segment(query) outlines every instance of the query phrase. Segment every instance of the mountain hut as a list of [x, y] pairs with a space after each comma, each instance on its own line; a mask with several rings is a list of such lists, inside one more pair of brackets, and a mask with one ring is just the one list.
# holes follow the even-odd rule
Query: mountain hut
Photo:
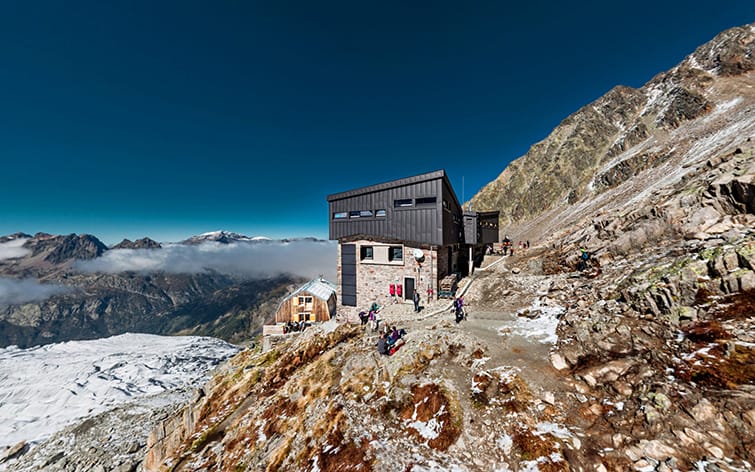
[[323, 278], [318, 278], [307, 283], [296, 290], [285, 298], [278, 307], [275, 317], [276, 323], [296, 322], [300, 321], [321, 322], [328, 321], [335, 315], [337, 302], [336, 297], [336, 286]]

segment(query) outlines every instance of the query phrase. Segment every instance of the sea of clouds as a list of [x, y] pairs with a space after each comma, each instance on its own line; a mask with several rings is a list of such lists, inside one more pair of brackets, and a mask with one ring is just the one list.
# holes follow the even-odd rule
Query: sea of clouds
[[100, 257], [85, 261], [77, 261], [75, 269], [86, 272], [116, 273], [130, 271], [139, 272], [196, 273], [212, 271], [229, 275], [248, 278], [261, 278], [283, 274], [292, 274], [308, 278], [312, 278], [322, 275], [332, 280], [335, 275], [337, 246], [334, 242], [309, 240], [242, 242], [227, 244], [208, 242], [197, 245], [170, 244], [158, 249], [121, 249], [109, 250]]

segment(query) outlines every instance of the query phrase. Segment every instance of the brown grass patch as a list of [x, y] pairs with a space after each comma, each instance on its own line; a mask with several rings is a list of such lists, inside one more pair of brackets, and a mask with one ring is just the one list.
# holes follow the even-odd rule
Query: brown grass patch
[[737, 345], [732, 352], [727, 355], [725, 344], [718, 344], [707, 352], [714, 358], [698, 355], [676, 370], [676, 374], [682, 379], [702, 386], [726, 389], [734, 389], [741, 385], [748, 384], [755, 385], [755, 348]]
[[361, 445], [351, 441], [345, 441], [341, 430], [335, 430], [328, 437], [324, 446], [319, 448], [316, 456], [311, 460], [317, 460], [317, 465], [321, 471], [326, 472], [367, 471], [372, 470], [372, 460], [367, 460], [366, 453], [369, 448], [369, 438], [362, 438]]
[[310, 363], [325, 352], [331, 349], [338, 344], [355, 336], [361, 332], [361, 328], [357, 326], [342, 326], [326, 336], [312, 338], [309, 343], [296, 350], [292, 350], [283, 354], [269, 369], [267, 369], [263, 378], [263, 390], [262, 395], [267, 396], [271, 396], [278, 391], [280, 387], [286, 383], [296, 370]]
[[492, 387], [494, 379], [486, 372], [474, 374], [473, 381], [476, 387], [480, 391], [472, 391], [472, 397], [473, 401], [478, 404], [487, 405], [489, 404], [488, 390]]
[[551, 453], [558, 451], [556, 445], [551, 436], [547, 435], [536, 435], [531, 431], [524, 427], [517, 427], [511, 435], [514, 447], [515, 447], [521, 460], [536, 460], [541, 457], [549, 457]]
[[287, 398], [279, 398], [263, 412], [261, 417], [265, 422], [263, 428], [263, 433], [269, 438], [277, 434], [281, 434], [286, 431], [286, 427], [288, 420], [298, 415], [298, 409], [296, 404], [292, 402]]
[[740, 320], [755, 316], [755, 291], [746, 291], [726, 296], [711, 313], [715, 318], [725, 320], [738, 319]]
[[533, 397], [526, 383], [516, 374], [512, 379], [501, 379], [497, 384], [497, 395], [502, 398], [502, 402], [505, 409], [510, 412], [522, 412], [526, 410]]
[[430, 438], [423, 437], [417, 429], [407, 426], [406, 431], [419, 442], [426, 442], [433, 449], [444, 451], [456, 441], [461, 433], [460, 418], [454, 417], [451, 402], [440, 387], [434, 383], [425, 385], [415, 385], [412, 389], [412, 395], [411, 402], [403, 407], [398, 416], [406, 422], [415, 421], [427, 423], [434, 419], [438, 424], [437, 436]]
[[729, 333], [723, 329], [718, 321], [699, 321], [688, 324], [681, 329], [685, 334], [686, 338], [695, 343], [706, 343], [724, 339], [728, 339], [731, 337]]
[[478, 360], [483, 358], [484, 356], [484, 352], [481, 348], [477, 348], [472, 352], [471, 357]]

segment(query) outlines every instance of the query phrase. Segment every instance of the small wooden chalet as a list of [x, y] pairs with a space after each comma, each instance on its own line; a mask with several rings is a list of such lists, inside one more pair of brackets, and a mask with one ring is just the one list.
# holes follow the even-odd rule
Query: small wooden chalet
[[343, 306], [367, 307], [373, 302], [384, 304], [396, 300], [411, 300], [416, 289], [423, 301], [437, 297], [440, 280], [452, 274], [467, 275], [469, 254], [488, 244], [498, 242], [498, 212], [464, 212], [444, 170], [439, 170], [423, 174], [330, 195], [327, 199], [329, 203], [329, 239], [338, 241], [337, 282], [337, 296]]
[[301, 321], [318, 322], [328, 321], [335, 315], [337, 302], [336, 286], [323, 278], [318, 278], [305, 284], [286, 297], [280, 304], [276, 312], [275, 319], [276, 323], [297, 322]]

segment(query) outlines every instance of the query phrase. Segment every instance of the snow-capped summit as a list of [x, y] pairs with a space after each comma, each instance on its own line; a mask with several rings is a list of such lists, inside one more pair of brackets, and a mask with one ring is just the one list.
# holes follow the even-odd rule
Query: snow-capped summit
[[201, 244], [205, 242], [215, 242], [227, 244], [235, 242], [250, 242], [256, 239], [248, 236], [233, 232], [222, 230], [218, 230], [216, 231], [208, 232], [193, 236], [183, 241], [182, 244]]

